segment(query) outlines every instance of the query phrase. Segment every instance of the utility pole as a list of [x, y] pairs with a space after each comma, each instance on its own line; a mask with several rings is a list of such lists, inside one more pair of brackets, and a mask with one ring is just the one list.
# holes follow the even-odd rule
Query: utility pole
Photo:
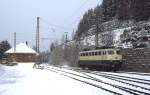
[[16, 32], [14, 32], [14, 50], [13, 63], [17, 62], [16, 61]]
[[99, 31], [99, 22], [97, 18], [96, 23], [95, 36], [95, 48], [98, 48], [99, 46], [99, 41], [98, 43], [99, 39], [98, 37]]
[[67, 33], [69, 32], [65, 32], [66, 36], [65, 34], [65, 58], [67, 61], [67, 45], [68, 37]]
[[40, 17], [37, 17], [37, 21], [36, 34], [36, 51], [39, 53], [40, 52], [39, 47], [40, 49], [39, 45], [40, 41], [39, 40], [40, 35], [39, 30], [39, 25], [40, 21], [39, 23]]
[[14, 53], [16, 53], [16, 32], [14, 32]]
[[65, 32], [66, 36], [65, 34], [66, 37], [65, 40], [66, 38], [65, 42], [67, 45], [68, 37], [67, 33], [69, 32]]
[[[99, 35], [98, 37], [99, 33], [99, 19], [97, 17], [96, 19], [89, 19], [89, 23], [88, 21], [89, 25], [88, 23], [89, 27], [91, 27], [90, 22], [90, 20], [93, 21], [95, 21], [95, 33], [94, 31], [95, 39], [95, 49], [99, 47]], [[96, 16], [96, 14], [93, 15]], [[87, 42], [87, 41], [86, 40], [86, 42]]]
[[[40, 43], [39, 39], [40, 35], [39, 30], [39, 25], [40, 21], [39, 23], [40, 17], [37, 17], [37, 21], [36, 32], [36, 52], [39, 53], [40, 52], [39, 47], [39, 43]], [[33, 66], [33, 68], [36, 67], [36, 64], [40, 64], [39, 54], [36, 58], [36, 62]]]

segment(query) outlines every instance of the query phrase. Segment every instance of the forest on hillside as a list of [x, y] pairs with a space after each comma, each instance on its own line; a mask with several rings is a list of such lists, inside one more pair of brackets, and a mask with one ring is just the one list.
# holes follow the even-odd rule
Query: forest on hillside
[[[96, 25], [96, 24], [101, 25], [109, 21], [116, 20], [121, 21], [119, 22], [130, 20], [134, 21], [135, 23], [141, 21], [145, 21], [149, 20], [150, 16], [150, 0], [103, 0], [102, 4], [95, 7], [96, 8], [90, 9], [84, 14], [82, 19], [80, 21], [78, 25], [78, 28], [76, 32], [76, 38], [80, 37], [81, 36], [87, 32], [88, 32], [88, 30]], [[98, 28], [99, 32], [103, 32], [104, 31], [99, 28], [101, 27], [95, 27]]]

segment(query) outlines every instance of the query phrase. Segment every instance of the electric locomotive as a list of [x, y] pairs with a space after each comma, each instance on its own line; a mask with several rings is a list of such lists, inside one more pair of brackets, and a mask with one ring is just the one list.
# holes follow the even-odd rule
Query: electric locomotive
[[87, 51], [83, 51], [79, 53], [79, 57], [78, 64], [80, 68], [81, 66], [84, 70], [86, 68], [90, 69], [94, 69], [106, 71], [115, 71], [120, 69], [122, 65], [123, 61], [122, 59], [122, 55], [120, 49], [101, 49], [99, 50], [93, 50]]

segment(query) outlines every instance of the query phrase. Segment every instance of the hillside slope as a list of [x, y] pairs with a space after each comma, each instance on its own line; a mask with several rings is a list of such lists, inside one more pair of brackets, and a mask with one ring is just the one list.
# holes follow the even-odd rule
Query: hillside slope
[[[98, 39], [99, 37], [98, 43], [99, 41], [99, 46], [97, 47], [107, 46], [107, 47], [111, 46], [115, 46], [121, 44], [119, 43], [126, 44], [132, 44], [132, 46], [137, 46], [138, 43], [136, 42], [133, 43], [133, 41], [132, 37], [128, 38], [124, 38], [126, 37], [125, 34], [132, 34], [134, 38], [137, 35], [134, 35], [131, 33], [130, 32], [136, 33], [141, 35], [141, 34], [141, 33], [142, 30], [144, 34], [142, 34], [142, 35], [145, 35], [145, 33], [149, 33], [150, 29], [149, 30], [150, 6], [150, 0], [103, 0], [103, 3], [95, 8], [94, 9], [90, 9], [87, 13], [85, 13], [78, 26], [78, 28], [76, 32], [75, 40], [80, 41], [81, 44], [82, 42], [82, 45], [89, 46], [94, 46], [96, 42], [96, 38], [95, 38], [94, 34], [98, 33]], [[127, 41], [128, 40], [119, 39], [121, 35], [124, 39], [130, 39]], [[144, 40], [142, 39], [135, 39], [139, 41], [140, 40]], [[125, 31], [128, 30], [128, 32]], [[117, 34], [117, 39], [116, 37]]]

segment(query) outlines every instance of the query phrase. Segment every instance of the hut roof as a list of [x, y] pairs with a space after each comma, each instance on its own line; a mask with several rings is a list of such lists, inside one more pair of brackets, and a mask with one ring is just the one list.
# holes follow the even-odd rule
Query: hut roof
[[16, 52], [14, 52], [14, 47], [5, 52], [5, 54], [12, 53], [18, 53], [31, 54], [39, 54], [37, 52], [28, 46], [24, 43], [19, 43], [21, 44], [16, 45]]

